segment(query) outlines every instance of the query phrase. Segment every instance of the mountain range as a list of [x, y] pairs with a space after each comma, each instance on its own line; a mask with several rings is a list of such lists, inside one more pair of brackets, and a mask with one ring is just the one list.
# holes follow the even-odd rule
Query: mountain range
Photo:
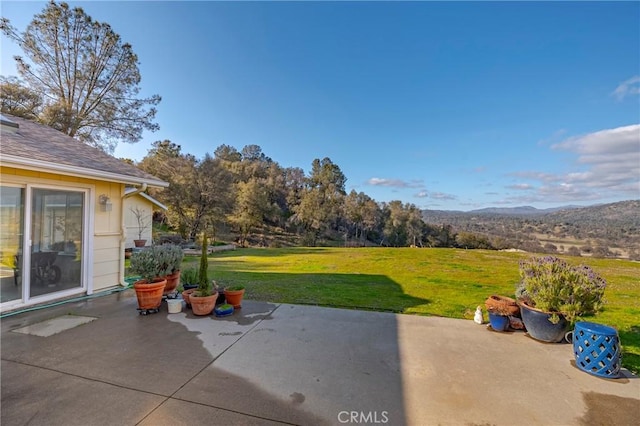
[[451, 226], [455, 232], [469, 232], [483, 235], [493, 240], [497, 246], [508, 246], [529, 251], [568, 253], [578, 255], [596, 255], [600, 257], [617, 257], [640, 258], [640, 200], [629, 200], [620, 202], [587, 206], [566, 206], [550, 209], [539, 209], [529, 206], [509, 208], [494, 207], [465, 212], [436, 210], [422, 210], [423, 218], [427, 224]]

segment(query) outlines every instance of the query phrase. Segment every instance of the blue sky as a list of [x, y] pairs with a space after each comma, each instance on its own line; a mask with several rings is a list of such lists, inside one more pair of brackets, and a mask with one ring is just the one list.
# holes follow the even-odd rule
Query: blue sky
[[[240, 148], [251, 143], [261, 146], [264, 153], [285, 167], [294, 166], [309, 171], [312, 159], [328, 157], [347, 175], [347, 190], [363, 191], [378, 201], [401, 200], [427, 209], [468, 210], [485, 207], [530, 205], [541, 208], [572, 204], [584, 205], [640, 198], [640, 2], [192, 2], [68, 2], [80, 6], [96, 20], [108, 23], [139, 56], [143, 94], [160, 94], [163, 99], [158, 108], [159, 132], [147, 133], [139, 144], [118, 146], [116, 156], [141, 160], [155, 140], [168, 139], [182, 146], [183, 151], [201, 157], [223, 143]], [[2, 1], [1, 13], [22, 31], [46, 3]], [[13, 56], [21, 51], [2, 37], [2, 75], [15, 75]]]

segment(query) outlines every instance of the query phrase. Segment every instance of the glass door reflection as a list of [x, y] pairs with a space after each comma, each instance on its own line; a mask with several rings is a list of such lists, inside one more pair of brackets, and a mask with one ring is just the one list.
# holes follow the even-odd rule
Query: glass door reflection
[[29, 288], [31, 297], [75, 288], [82, 287], [82, 252], [81, 248], [83, 231], [84, 192], [66, 191], [47, 189], [33, 189], [32, 195], [31, 238], [30, 284]]

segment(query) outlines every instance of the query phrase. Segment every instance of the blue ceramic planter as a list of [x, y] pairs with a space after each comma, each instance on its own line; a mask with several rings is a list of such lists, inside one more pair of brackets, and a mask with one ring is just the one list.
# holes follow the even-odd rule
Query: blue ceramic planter
[[522, 319], [528, 333], [531, 337], [539, 341], [556, 343], [562, 341], [564, 338], [568, 328], [568, 323], [564, 317], [560, 316], [560, 320], [557, 324], [553, 324], [549, 319], [552, 314], [530, 307], [523, 303], [519, 303]]
[[491, 326], [493, 330], [498, 331], [504, 331], [508, 329], [509, 323], [509, 317], [507, 316], [500, 315], [489, 312], [489, 321]]

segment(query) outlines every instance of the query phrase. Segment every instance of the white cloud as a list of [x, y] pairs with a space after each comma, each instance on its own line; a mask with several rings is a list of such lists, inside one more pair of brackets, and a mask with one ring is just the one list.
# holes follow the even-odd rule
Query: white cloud
[[412, 180], [408, 182], [398, 179], [391, 179], [372, 177], [366, 183], [373, 186], [381, 186], [397, 188], [416, 188], [420, 187], [424, 185], [423, 181], [419, 180]]
[[612, 96], [616, 97], [619, 101], [623, 100], [626, 96], [635, 95], [640, 95], [640, 76], [635, 76], [620, 84], [612, 93]]
[[[576, 156], [574, 170], [556, 174], [533, 171], [524, 171], [511, 174], [521, 180], [535, 181], [540, 184], [534, 191], [530, 191], [525, 194], [512, 197], [509, 201], [521, 203], [593, 201], [614, 198], [640, 198], [640, 123], [616, 128], [603, 130], [579, 136], [571, 137], [551, 146], [553, 150], [570, 152]], [[522, 183], [508, 186], [512, 189], [534, 189], [534, 185]]]
[[509, 185], [506, 187], [510, 189], [521, 190], [530, 190], [534, 188], [534, 186], [530, 184], [525, 183], [522, 183], [518, 184]]
[[430, 192], [430, 197], [434, 199], [445, 200], [455, 200], [457, 197], [455, 195], [438, 192], [432, 192], [431, 194]]
[[415, 197], [420, 198], [424, 198], [428, 197], [428, 192], [424, 190], [423, 190], [414, 195]]
[[[603, 189], [610, 191], [627, 192], [625, 188], [636, 187], [640, 178], [640, 124], [604, 130], [577, 137], [570, 138], [558, 144], [552, 146], [553, 149], [569, 151], [578, 155], [577, 162], [586, 170], [568, 173], [563, 177], [562, 181], [590, 188]], [[636, 191], [635, 196], [640, 195]]]

